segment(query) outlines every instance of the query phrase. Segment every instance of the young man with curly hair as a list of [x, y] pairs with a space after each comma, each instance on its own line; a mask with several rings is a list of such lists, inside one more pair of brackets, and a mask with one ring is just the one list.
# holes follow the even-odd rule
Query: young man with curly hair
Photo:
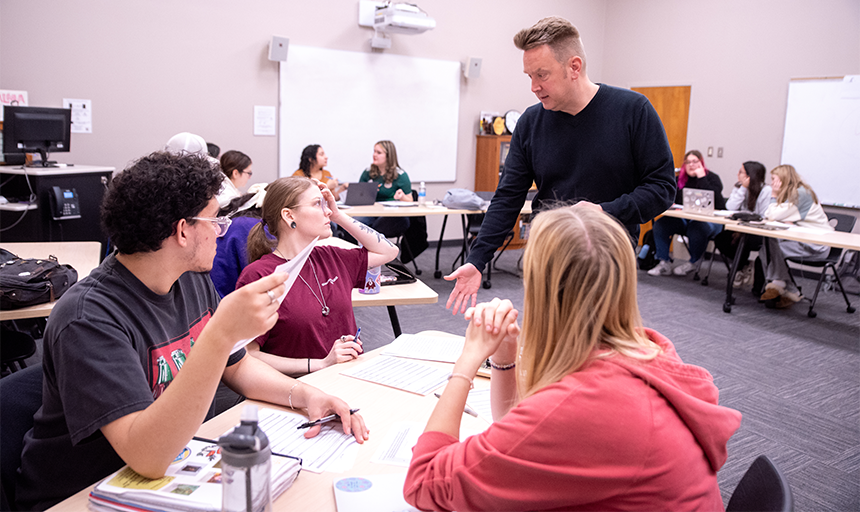
[[[233, 346], [268, 331], [277, 320], [278, 297], [284, 292], [285, 273], [269, 275], [219, 300], [207, 272], [211, 269], [218, 237], [226, 231], [230, 219], [216, 218], [219, 208], [215, 197], [221, 186], [222, 173], [204, 157], [192, 154], [153, 153], [140, 159], [113, 179], [102, 205], [102, 226], [118, 250], [67, 292], [53, 309], [44, 337], [43, 404], [25, 441], [16, 495], [20, 507], [43, 510], [126, 465], [145, 477], [163, 477], [165, 470], [209, 416], [215, 392], [220, 380], [245, 397], [306, 409], [312, 421], [334, 412], [342, 418], [345, 430], [362, 443], [369, 434], [360, 415], [350, 415], [347, 403], [285, 376]], [[307, 437], [318, 434], [316, 427]]]

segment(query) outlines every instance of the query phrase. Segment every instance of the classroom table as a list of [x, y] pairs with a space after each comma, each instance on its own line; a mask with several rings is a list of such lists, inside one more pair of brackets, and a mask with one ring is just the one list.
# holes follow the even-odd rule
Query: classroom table
[[[386, 347], [382, 347], [359, 356], [357, 360], [331, 366], [298, 379], [345, 400], [350, 406], [359, 408], [370, 430], [370, 439], [360, 446], [354, 466], [344, 473], [325, 472], [316, 474], [305, 471], [300, 474], [291, 488], [278, 498], [273, 505], [273, 511], [302, 510], [321, 512], [336, 512], [332, 482], [345, 477], [407, 472], [405, 467], [380, 464], [370, 462], [389, 430], [398, 422], [410, 422], [426, 424], [437, 400], [432, 393], [423, 396], [344, 376], [340, 372], [379, 356]], [[216, 438], [238, 424], [242, 408], [249, 403], [256, 403], [262, 407], [285, 410], [286, 408], [262, 402], [245, 401], [203, 424], [197, 432], [198, 436], [210, 439]], [[87, 498], [94, 484], [48, 510], [54, 512], [77, 511], [86, 509]], [[484, 420], [464, 414], [461, 426], [461, 432], [475, 433], [485, 430], [489, 424]], [[489, 388], [489, 378], [475, 378], [475, 388]], [[429, 365], [445, 369], [452, 369], [454, 364], [419, 361]], [[454, 335], [435, 331], [426, 331], [418, 334], [450, 336]]]
[[[377, 202], [372, 205], [351, 207], [342, 209], [343, 213], [351, 217], [413, 217], [439, 215], [444, 215], [438, 243], [436, 248], [434, 277], [438, 280], [442, 275], [439, 266], [440, 252], [449, 214], [460, 214], [463, 235], [462, 246], [462, 255], [468, 251], [467, 240], [467, 219], [466, 215], [486, 213], [486, 209], [479, 209], [473, 210], [448, 208], [441, 205], [428, 204], [421, 206], [414, 203], [402, 202], [405, 206], [390, 206], [399, 203], [391, 200], [391, 202]], [[521, 210], [521, 214], [532, 214], [532, 200], [526, 200]]]
[[661, 215], [683, 219], [722, 224], [728, 230], [740, 233], [741, 235], [727, 280], [725, 301], [723, 305], [723, 312], [730, 313], [733, 305], [733, 280], [740, 263], [740, 257], [745, 243], [746, 235], [756, 235], [764, 237], [783, 239], [807, 243], [860, 251], [860, 234], [822, 231], [817, 233], [808, 231], [785, 229], [770, 230], [757, 227], [721, 216], [689, 212], [678, 209], [669, 209]]
[[[45, 258], [51, 255], [56, 256], [60, 264], [70, 264], [77, 272], [79, 280], [83, 279], [100, 263], [101, 243], [96, 241], [90, 242], [8, 242], [0, 243], [1, 247], [22, 258]], [[0, 321], [45, 317], [49, 316], [56, 302], [50, 302], [13, 310], [6, 310], [0, 311]]]
[[[387, 307], [395, 338], [401, 334], [401, 329], [396, 311], [396, 305], [434, 304], [438, 302], [438, 294], [424, 283], [416, 278], [415, 283], [381, 286], [379, 294], [363, 294], [357, 289], [352, 289], [352, 301], [353, 307], [370, 306], [385, 306]], [[348, 249], [357, 247], [356, 245], [333, 236], [318, 242], [323, 245], [330, 245]]]

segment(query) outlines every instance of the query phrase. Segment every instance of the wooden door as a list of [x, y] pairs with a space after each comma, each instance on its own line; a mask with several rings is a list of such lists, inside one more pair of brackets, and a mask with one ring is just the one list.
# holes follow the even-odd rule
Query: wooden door
[[686, 151], [686, 142], [691, 86], [669, 86], [665, 87], [640, 87], [631, 89], [646, 96], [657, 112], [664, 126], [673, 156], [675, 168], [680, 167], [683, 163], [684, 155]]

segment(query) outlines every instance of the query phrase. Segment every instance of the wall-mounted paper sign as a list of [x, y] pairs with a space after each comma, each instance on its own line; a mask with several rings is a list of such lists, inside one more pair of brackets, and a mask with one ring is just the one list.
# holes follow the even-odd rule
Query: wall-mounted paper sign
[[2, 106], [7, 105], [28, 106], [28, 95], [27, 91], [11, 90], [6, 90], [0, 89], [0, 121], [3, 121], [3, 115], [4, 115]]
[[263, 136], [276, 136], [276, 106], [254, 106], [254, 135]]
[[79, 99], [63, 99], [63, 108], [69, 108], [72, 110], [71, 117], [71, 133], [92, 133], [92, 104], [91, 100]]

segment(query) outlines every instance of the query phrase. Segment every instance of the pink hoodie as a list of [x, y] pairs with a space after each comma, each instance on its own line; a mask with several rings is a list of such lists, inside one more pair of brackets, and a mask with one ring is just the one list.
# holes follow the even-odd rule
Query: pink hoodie
[[704, 368], [683, 364], [670, 341], [652, 329], [646, 334], [665, 351], [652, 362], [640, 362], [618, 355], [598, 360], [521, 402], [481, 435], [471, 437], [462, 442], [436, 431], [423, 434], [416, 445], [404, 489], [406, 500], [418, 508], [450, 510], [721, 510], [723, 505], [715, 473], [726, 461], [726, 442], [740, 425], [741, 413], [718, 405], [718, 391], [710, 374]]

